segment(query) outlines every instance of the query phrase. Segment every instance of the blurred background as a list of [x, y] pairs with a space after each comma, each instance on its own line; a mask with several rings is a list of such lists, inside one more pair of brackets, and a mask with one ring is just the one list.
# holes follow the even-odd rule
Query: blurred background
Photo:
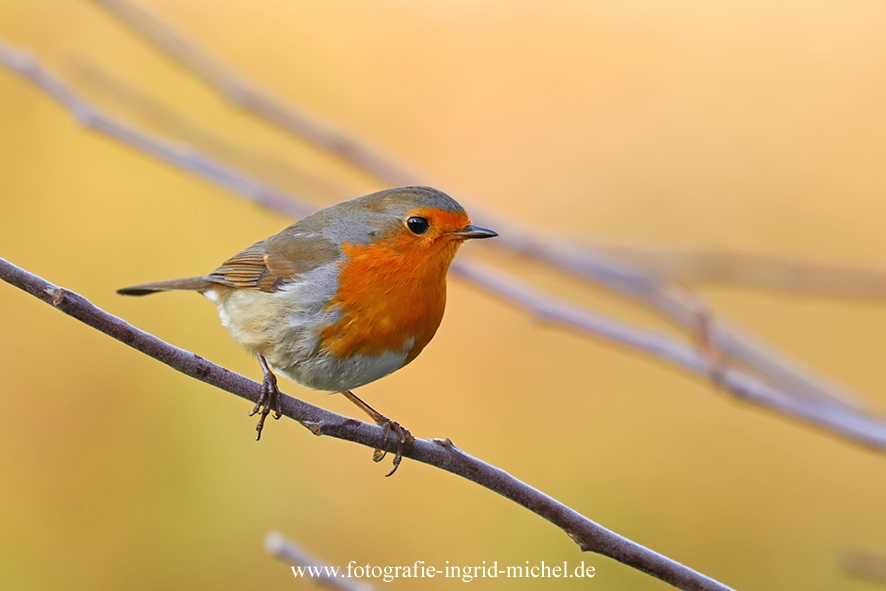
[[[142, 0], [143, 5], [276, 94], [373, 143], [447, 192], [472, 195], [485, 208], [533, 226], [591, 243], [706, 249], [883, 268], [886, 243], [886, 3], [869, 1], [693, 2], [427, 2]], [[601, 556], [582, 553], [560, 530], [518, 506], [465, 480], [407, 459], [390, 480], [365, 447], [311, 435], [291, 420], [270, 423], [257, 444], [247, 402], [190, 379], [3, 284], [0, 293], [0, 587], [19, 590], [307, 588], [262, 548], [266, 531], [279, 530], [331, 564], [521, 564], [585, 562], [596, 567], [595, 580], [475, 580], [470, 584], [488, 589], [666, 589], [667, 585]], [[702, 380], [628, 349], [541, 323], [489, 294], [452, 279], [446, 316], [435, 340], [410, 367], [358, 391], [370, 403], [422, 437], [450, 437], [457, 445], [555, 497], [605, 526], [738, 589], [872, 589], [873, 584], [848, 576], [840, 562], [856, 549], [886, 555], [886, 456], [740, 402]], [[285, 227], [291, 220], [84, 128], [22, 77], [0, 68], [0, 256], [67, 288], [165, 340], [258, 380], [261, 370], [219, 324], [213, 305], [191, 293], [123, 300], [113, 290], [133, 283], [206, 273], [238, 250]], [[29, 51], [102, 109], [156, 134], [188, 143], [321, 206], [383, 188], [381, 182], [231, 106], [92, 2], [76, 0], [0, 0], [0, 38]], [[691, 287], [716, 313], [860, 395], [875, 407], [886, 408], [886, 306], [877, 298], [842, 298], [701, 281]], [[463, 249], [554, 293], [634, 323], [687, 338], [646, 307], [485, 243]], [[345, 399], [284, 383], [283, 391], [338, 412], [360, 416]], [[448, 589], [463, 583], [440, 578], [389, 583], [392, 589]]]

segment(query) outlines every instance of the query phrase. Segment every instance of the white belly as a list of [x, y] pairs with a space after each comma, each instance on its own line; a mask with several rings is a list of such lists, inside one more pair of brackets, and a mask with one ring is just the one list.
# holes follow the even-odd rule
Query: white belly
[[305, 275], [305, 281], [293, 282], [277, 292], [271, 293], [254, 290], [220, 287], [204, 294], [215, 303], [223, 325], [229, 329], [234, 339], [254, 354], [262, 354], [275, 372], [297, 383], [312, 389], [334, 392], [339, 392], [360, 387], [387, 375], [403, 367], [415, 340], [409, 339], [400, 351], [386, 353], [379, 356], [354, 355], [348, 358], [339, 358], [320, 348], [320, 335], [324, 328], [338, 321], [341, 315], [339, 311], [324, 309], [330, 293], [335, 293], [337, 286], [337, 269], [322, 266]]
[[409, 341], [402, 352], [388, 352], [380, 356], [353, 355], [348, 358], [340, 359], [329, 353], [323, 353], [298, 360], [286, 355], [279, 355], [267, 358], [272, 368], [292, 381], [313, 389], [336, 392], [358, 388], [396, 371], [405, 365], [408, 351], [413, 344]]

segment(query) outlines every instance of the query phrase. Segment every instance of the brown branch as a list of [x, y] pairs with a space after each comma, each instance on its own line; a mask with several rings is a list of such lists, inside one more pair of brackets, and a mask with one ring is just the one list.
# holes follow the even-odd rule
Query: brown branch
[[846, 552], [841, 558], [840, 564], [844, 572], [854, 577], [883, 585], [886, 585], [886, 555], [878, 554], [865, 550], [854, 550]]
[[296, 565], [302, 567], [302, 571], [307, 573], [302, 578], [321, 586], [342, 591], [374, 591], [375, 587], [365, 582], [333, 575], [328, 572], [329, 565], [311, 555], [297, 544], [278, 532], [269, 532], [265, 538], [265, 549], [276, 558], [292, 566]]
[[315, 117], [294, 107], [283, 100], [239, 77], [229, 68], [207, 53], [201, 50], [186, 37], [154, 17], [148, 12], [135, 4], [110, 0], [95, 0], [96, 3], [130, 26], [139, 34], [179, 61], [210, 86], [219, 91], [231, 101], [248, 111], [260, 112], [263, 117], [292, 134], [334, 153], [374, 175], [395, 185], [410, 185], [421, 184], [418, 177], [368, 145], [346, 135]]
[[880, 417], [864, 413], [831, 401], [793, 396], [745, 372], [712, 365], [710, 357], [704, 352], [654, 331], [633, 327], [591, 311], [567, 301], [550, 296], [476, 262], [467, 265], [462, 261], [455, 261], [451, 270], [512, 303], [519, 305], [540, 318], [572, 329], [602, 337], [610, 341], [651, 354], [706, 379], [714, 376], [717, 385], [736, 395], [738, 399], [801, 421], [856, 443], [860, 443], [881, 452], [886, 451], [886, 421]]
[[869, 266], [840, 264], [769, 255], [754, 254], [723, 249], [704, 249], [656, 244], [603, 242], [594, 239], [593, 247], [621, 260], [682, 283], [718, 283], [843, 298], [886, 299], [886, 269]]
[[339, 185], [293, 162], [291, 158], [282, 158], [272, 151], [251, 149], [224, 138], [216, 131], [202, 128], [184, 116], [174, 112], [170, 105], [161, 103], [157, 98], [128, 84], [85, 57], [73, 56], [65, 60], [75, 88], [79, 86], [99, 95], [104, 102], [123, 109], [151, 128], [168, 137], [196, 148], [209, 156], [260, 178], [268, 179], [277, 184], [284, 183], [298, 186], [318, 194], [346, 198], [346, 191]]
[[281, 190], [224, 166], [191, 148], [156, 139], [95, 109], [70, 89], [58, 78], [42, 66], [32, 57], [7, 45], [0, 39], [0, 64], [24, 76], [73, 114], [79, 124], [97, 131], [168, 163], [186, 167], [192, 172], [268, 207], [295, 217], [302, 217], [312, 212], [314, 208], [293, 199]]
[[[404, 452], [404, 456], [462, 476], [519, 504], [561, 528], [585, 551], [595, 552], [647, 573], [681, 589], [690, 590], [728, 590], [726, 586], [609, 530], [502, 470], [471, 456], [457, 448], [449, 439], [416, 440], [412, 449]], [[173, 346], [100, 309], [78, 294], [52, 284], [0, 258], [0, 278], [88, 325], [184, 374], [256, 403], [261, 395], [262, 385], [185, 350]], [[396, 438], [383, 438], [383, 428], [330, 412], [284, 394], [281, 400], [282, 414], [297, 421], [317, 436], [324, 435], [394, 452], [397, 447]]]
[[[273, 94], [234, 70], [185, 35], [129, 0], [92, 0], [230, 101], [299, 138], [333, 153], [391, 185], [428, 184], [427, 180], [365, 142], [358, 140]], [[697, 297], [671, 285], [663, 276], [622, 262], [579, 243], [552, 236], [547, 236], [485, 212], [462, 195], [455, 195], [470, 210], [479, 224], [496, 228], [500, 235], [497, 244], [603, 285], [615, 291], [643, 301], [689, 331], [697, 328]], [[711, 342], [724, 353], [745, 363], [797, 395], [836, 401], [861, 407], [858, 396], [814, 373], [712, 314], [710, 319], [708, 336]]]
[[[664, 334], [639, 328], [548, 295], [466, 258], [460, 258], [451, 267], [451, 273], [536, 315], [582, 332], [641, 351], [706, 379], [715, 378], [715, 384], [733, 393], [740, 399], [808, 423], [857, 443], [886, 451], [886, 421], [839, 402], [783, 391], [745, 372], [712, 366], [709, 356]], [[124, 143], [221, 185], [278, 212], [296, 217], [315, 211], [312, 206], [269, 185], [233, 170], [193, 149], [186, 149], [150, 136], [107, 116], [76, 95], [57, 78], [30, 57], [0, 43], [0, 63], [19, 72], [76, 115], [81, 123]], [[699, 308], [697, 300], [693, 300], [693, 325], [697, 330]], [[714, 329], [707, 318], [705, 340], [711, 339]]]

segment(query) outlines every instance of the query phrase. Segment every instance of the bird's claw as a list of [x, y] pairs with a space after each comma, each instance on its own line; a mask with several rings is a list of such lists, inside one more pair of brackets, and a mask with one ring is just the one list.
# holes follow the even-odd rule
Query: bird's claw
[[[386, 476], [388, 477], [394, 474], [397, 470], [402, 460], [402, 452], [411, 448], [415, 440], [411, 433], [405, 428], [395, 421], [383, 417], [376, 422], [383, 428], [383, 437], [386, 444], [390, 434], [395, 433], [398, 443], [392, 465], [392, 469]], [[378, 463], [385, 458], [388, 452], [382, 449], [374, 449], [372, 460]]]
[[[398, 423], [389, 419], [367, 404], [352, 392], [348, 390], [342, 392], [343, 395], [369, 415], [375, 423], [383, 428], [383, 433], [384, 445], [387, 446], [389, 436], [392, 432], [396, 435], [398, 443], [396, 450], [392, 470], [385, 476], [390, 476], [395, 473], [401, 462], [404, 450], [409, 451], [413, 446], [415, 439], [408, 430], [403, 427]], [[373, 453], [373, 461], [378, 462], [385, 458], [388, 452], [383, 449], [375, 449]]]
[[261, 435], [264, 424], [267, 417], [273, 409], [275, 420], [279, 419], [282, 415], [280, 403], [280, 392], [277, 385], [276, 375], [269, 372], [265, 374], [262, 385], [262, 394], [252, 410], [248, 413], [250, 417], [260, 413], [260, 417], [256, 427], [257, 434], [256, 441], [260, 440]]

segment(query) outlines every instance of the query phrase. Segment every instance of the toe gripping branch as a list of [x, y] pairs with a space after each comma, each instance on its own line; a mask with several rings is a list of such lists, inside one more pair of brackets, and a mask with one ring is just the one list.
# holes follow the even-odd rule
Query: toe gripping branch
[[[396, 436], [398, 442], [391, 471], [386, 476], [391, 476], [396, 472], [402, 460], [403, 450], [410, 450], [415, 440], [411, 433], [397, 422], [389, 419], [366, 403], [352, 392], [346, 391], [341, 393], [361, 409], [375, 421], [377, 425], [381, 426], [384, 430], [383, 436], [386, 444], [391, 433]], [[385, 458], [388, 452], [383, 449], [375, 449], [372, 458], [374, 462], [379, 462]]]
[[264, 373], [262, 385], [262, 394], [252, 410], [250, 411], [249, 416], [260, 414], [259, 420], [256, 426], [257, 435], [256, 440], [260, 440], [265, 421], [272, 410], [274, 411], [274, 419], [278, 420], [282, 415], [280, 403], [280, 392], [277, 385], [277, 380], [266, 361], [262, 355], [256, 355]]
[[[383, 428], [383, 437], [386, 445], [392, 433], [397, 439], [397, 445], [392, 465], [392, 469], [385, 476], [391, 476], [396, 472], [402, 460], [403, 452], [412, 448], [415, 439], [409, 431], [397, 422], [389, 419], [366, 403], [350, 391], [346, 391], [342, 393], [366, 413], [375, 423]], [[257, 433], [256, 440], [260, 440], [261, 434], [267, 417], [273, 410], [275, 419], [279, 419], [282, 415], [280, 400], [281, 394], [277, 385], [277, 378], [262, 355], [256, 355], [263, 371], [262, 394], [248, 416], [260, 415], [256, 428]], [[387, 456], [388, 451], [384, 449], [375, 449], [372, 457], [373, 461], [380, 462]]]

